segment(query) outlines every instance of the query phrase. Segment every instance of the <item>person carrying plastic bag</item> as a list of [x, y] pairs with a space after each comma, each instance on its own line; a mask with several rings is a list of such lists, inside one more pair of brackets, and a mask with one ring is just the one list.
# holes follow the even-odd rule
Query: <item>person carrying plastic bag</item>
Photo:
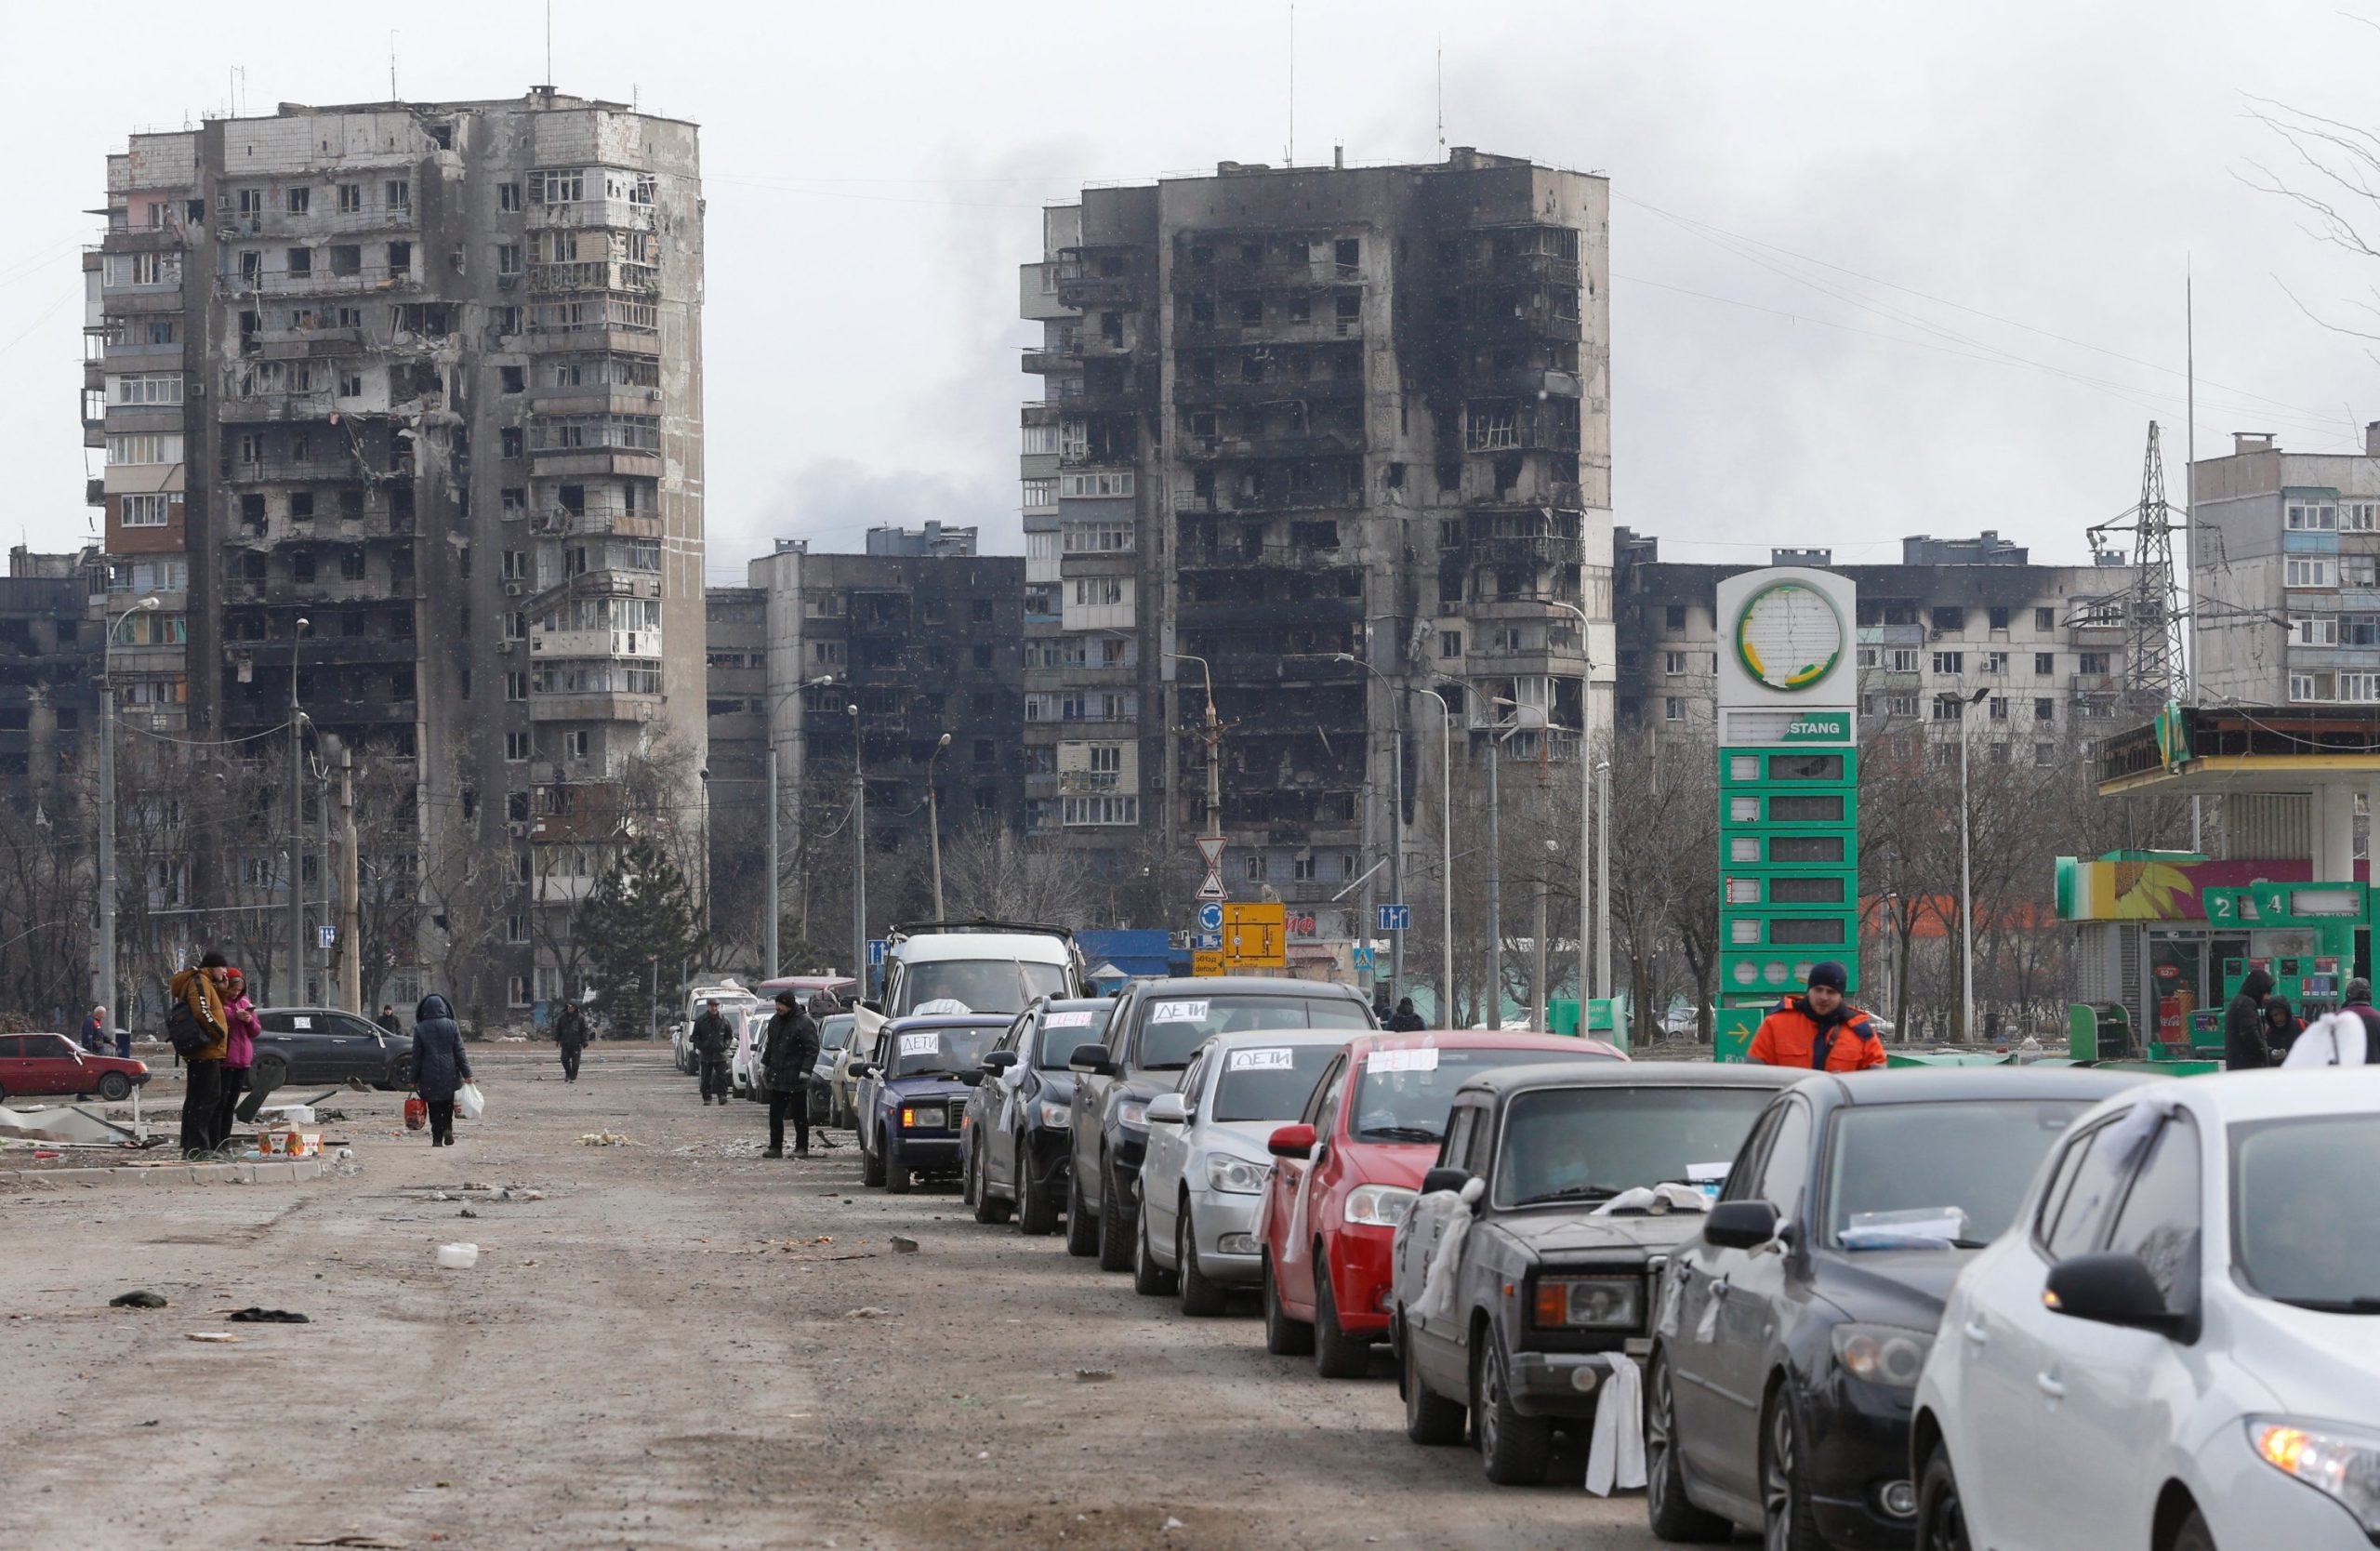
[[459, 1027], [444, 997], [433, 993], [423, 998], [416, 1010], [413, 1063], [414, 1088], [428, 1105], [432, 1146], [451, 1146], [457, 1094], [473, 1078]]

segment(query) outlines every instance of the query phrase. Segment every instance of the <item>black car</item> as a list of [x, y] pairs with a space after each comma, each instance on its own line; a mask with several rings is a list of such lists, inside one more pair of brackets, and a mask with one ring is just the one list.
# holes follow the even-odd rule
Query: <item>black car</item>
[[256, 1041], [258, 1057], [275, 1054], [286, 1063], [284, 1084], [342, 1083], [353, 1078], [379, 1089], [403, 1089], [410, 1086], [414, 1042], [411, 1035], [389, 1032], [364, 1017], [340, 1010], [316, 1007], [270, 1007], [257, 1012], [261, 1031]]
[[1763, 1531], [1770, 1547], [1900, 1547], [1914, 1544], [1916, 1493], [1908, 1474], [1913, 1394], [1952, 1281], [1970, 1257], [2009, 1226], [2038, 1164], [2074, 1116], [2139, 1078], [2074, 1068], [1992, 1067], [1811, 1076], [1775, 1100], [1752, 1130], [1699, 1236], [1677, 1253], [1663, 1281], [1646, 1382], [1646, 1456], [1650, 1528], [1664, 1541], [1722, 1538], [1732, 1524]]
[[966, 1107], [961, 1135], [963, 1189], [979, 1223], [1001, 1223], [1013, 1213], [1024, 1234], [1039, 1236], [1053, 1232], [1058, 1225], [1067, 1167], [1070, 1112], [1076, 1078], [1066, 1064], [1078, 1046], [1101, 1040], [1116, 1004], [1112, 1000], [1041, 999], [1026, 1009], [985, 1057], [979, 1073], [961, 1076], [976, 1087]]
[[[1591, 1421], [1611, 1368], [1648, 1350], [1654, 1285], [1676, 1248], [1700, 1229], [1705, 1197], [1697, 1178], [1732, 1160], [1770, 1099], [1808, 1074], [1755, 1064], [1670, 1063], [1522, 1065], [1471, 1079], [1456, 1095], [1439, 1158], [1394, 1240], [1391, 1335], [1411, 1440], [1423, 1444], [1461, 1443], [1468, 1415], [1489, 1479], [1507, 1484], [1541, 1482], [1551, 1460], [1556, 1427]], [[1436, 1252], [1449, 1224], [1469, 1221], [1436, 1294], [1426, 1294]], [[1682, 1187], [1640, 1204], [1628, 1192], [1668, 1183]], [[1481, 1186], [1466, 1209], [1460, 1194], [1475, 1180]]]
[[1213, 976], [1158, 979], [1135, 982], [1118, 996], [1103, 1041], [1086, 1041], [1068, 1062], [1078, 1079], [1068, 1120], [1071, 1133], [1067, 1193], [1066, 1247], [1073, 1255], [1097, 1253], [1102, 1270], [1130, 1269], [1138, 1229], [1137, 1180], [1147, 1134], [1144, 1118], [1149, 1100], [1175, 1088], [1197, 1046], [1213, 1034], [1249, 1030], [1303, 1028], [1376, 1029], [1370, 1003], [1353, 987], [1280, 978]]

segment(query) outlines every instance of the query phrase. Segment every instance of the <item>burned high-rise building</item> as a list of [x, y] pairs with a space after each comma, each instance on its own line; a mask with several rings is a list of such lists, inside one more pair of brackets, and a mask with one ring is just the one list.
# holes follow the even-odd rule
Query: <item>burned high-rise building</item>
[[[108, 230], [96, 268], [85, 418], [105, 444], [106, 551], [187, 584], [187, 686], [162, 671], [151, 692], [186, 700], [190, 730], [272, 774], [296, 706], [309, 742], [331, 733], [399, 787], [416, 843], [367, 884], [417, 902], [402, 943], [374, 945], [380, 997], [402, 1000], [430, 978], [468, 1012], [502, 1019], [558, 994], [561, 978], [540, 917], [566, 908], [608, 836], [548, 816], [628, 812], [610, 792], [635, 768], [684, 789], [632, 822], [685, 825], [705, 736], [701, 381], [702, 208], [695, 126], [540, 87], [509, 100], [301, 106], [133, 139], [108, 165]], [[285, 895], [294, 868], [269, 808], [253, 815], [258, 853], [200, 904], [225, 903], [235, 884]], [[329, 995], [332, 963], [283, 964], [269, 988], [277, 1000]], [[542, 838], [574, 855], [536, 855]]]
[[[1366, 899], [1387, 899], [1388, 868], [1361, 882], [1392, 848], [1395, 728], [1436, 725], [1437, 708], [1412, 692], [1437, 689], [1484, 742], [1492, 724], [1567, 759], [1583, 725], [1607, 726], [1611, 663], [1606, 188], [1604, 179], [1457, 148], [1442, 165], [1279, 170], [1225, 163], [1211, 176], [1084, 191], [1079, 204], [1048, 211], [1042, 261], [1025, 267], [1022, 312], [1045, 330], [1024, 364], [1045, 386], [1024, 412], [1023, 504], [1028, 548], [1026, 732], [1030, 826], [1101, 869], [1142, 866], [1152, 848], [1184, 848], [1204, 825], [1204, 748], [1186, 734], [1206, 716], [1208, 675], [1222, 722], [1224, 880], [1236, 898], [1278, 896], [1315, 937], [1351, 935]], [[1404, 786], [1410, 813], [1437, 769], [1408, 738]]]

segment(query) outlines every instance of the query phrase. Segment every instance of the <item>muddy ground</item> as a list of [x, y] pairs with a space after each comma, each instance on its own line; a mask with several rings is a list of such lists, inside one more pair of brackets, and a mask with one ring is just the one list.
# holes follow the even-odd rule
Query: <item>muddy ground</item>
[[[705, 1108], [662, 1047], [596, 1048], [578, 1084], [563, 1085], [550, 1053], [473, 1051], [491, 1111], [446, 1150], [401, 1131], [399, 1094], [341, 1094], [360, 1173], [292, 1186], [20, 1186], [0, 1197], [0, 1545], [84, 1548], [382, 1545], [704, 1548], [760, 1546], [1649, 1547], [1641, 1492], [1601, 1501], [1581, 1491], [1574, 1455], [1539, 1490], [1488, 1486], [1472, 1452], [1411, 1446], [1384, 1359], [1368, 1383], [1319, 1382], [1305, 1361], [1266, 1356], [1251, 1302], [1225, 1319], [1191, 1321], [1046, 1239], [974, 1225], [951, 1187], [897, 1199], [862, 1188], [850, 1143], [807, 1164], [734, 1155], [766, 1133], [760, 1105]], [[221, 1312], [251, 1305], [304, 1312], [309, 1324], [229, 1324]], [[473, 1270], [439, 1269], [434, 1249], [455, 1239], [481, 1246]], [[111, 1296], [145, 1287], [171, 1301], [157, 1312], [110, 1308]], [[152, 1115], [178, 1102], [169, 1077], [150, 1094]], [[632, 1146], [583, 1147], [589, 1132], [614, 1132]]]

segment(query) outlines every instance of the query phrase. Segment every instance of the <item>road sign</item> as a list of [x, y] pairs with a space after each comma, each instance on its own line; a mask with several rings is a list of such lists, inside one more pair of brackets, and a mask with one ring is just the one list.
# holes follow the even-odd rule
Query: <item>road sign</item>
[[323, 948], [327, 949], [335, 946], [337, 939], [337, 927], [331, 924], [324, 924], [318, 927], [320, 945]]
[[888, 939], [870, 939], [867, 944], [867, 962], [870, 969], [881, 968], [885, 962], [889, 945]]
[[1224, 958], [1220, 952], [1193, 952], [1193, 974], [1198, 976], [1220, 976], [1225, 973]]
[[1227, 895], [1218, 870], [1210, 869], [1197, 895], [1197, 899], [1210, 903], [1223, 901]]
[[1216, 872], [1220, 869], [1226, 842], [1224, 837], [1215, 836], [1196, 837], [1194, 842], [1210, 872]]
[[1286, 910], [1280, 903], [1242, 903], [1224, 905], [1223, 932], [1224, 961], [1231, 968], [1286, 968]]
[[1223, 938], [1221, 931], [1198, 933], [1193, 935], [1192, 946], [1194, 951], [1201, 952], [1221, 953]]
[[1402, 904], [1382, 904], [1377, 907], [1377, 931], [1384, 933], [1408, 931], [1411, 925], [1409, 906]]
[[1353, 949], [1352, 968], [1358, 973], [1370, 973], [1376, 968], [1376, 956], [1373, 949], [1367, 946], [1359, 945]]
[[1223, 912], [1220, 903], [1209, 902], [1201, 905], [1197, 913], [1198, 931], [1203, 934], [1212, 934], [1220, 932], [1223, 922]]

